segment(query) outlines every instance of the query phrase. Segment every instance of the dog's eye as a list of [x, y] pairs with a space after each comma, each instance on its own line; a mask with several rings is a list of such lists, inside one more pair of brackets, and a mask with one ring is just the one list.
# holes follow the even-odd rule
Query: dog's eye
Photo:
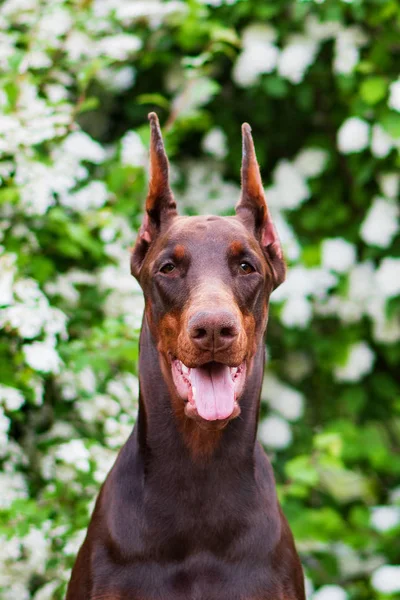
[[244, 274], [249, 274], [255, 272], [255, 270], [253, 266], [250, 263], [246, 262], [241, 262], [239, 266], [240, 272]]
[[167, 263], [160, 268], [160, 272], [164, 274], [169, 274], [175, 270], [175, 266], [171, 263]]

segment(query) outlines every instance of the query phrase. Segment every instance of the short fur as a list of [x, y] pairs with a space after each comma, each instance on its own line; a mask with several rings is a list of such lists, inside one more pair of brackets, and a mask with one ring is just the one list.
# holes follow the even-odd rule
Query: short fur
[[[303, 573], [290, 530], [278, 504], [272, 467], [256, 437], [264, 362], [264, 335], [267, 323], [269, 294], [284, 280], [285, 270], [281, 247], [267, 207], [249, 125], [243, 125], [242, 193], [235, 217], [178, 217], [168, 178], [168, 163], [156, 114], [151, 113], [151, 176], [144, 221], [131, 257], [132, 272], [143, 288], [146, 308], [141, 332], [139, 373], [140, 385], [138, 420], [130, 437], [122, 449], [100, 492], [84, 543], [77, 557], [67, 594], [67, 600], [304, 600]], [[246, 365], [247, 377], [243, 393], [238, 400], [240, 415], [222, 422], [206, 422], [188, 417], [184, 401], [179, 397], [171, 376], [171, 362], [175, 357], [193, 369], [214, 360], [231, 366]], [[217, 327], [219, 318], [230, 336], [211, 335], [199, 341], [192, 330], [204, 321], [206, 327]]]

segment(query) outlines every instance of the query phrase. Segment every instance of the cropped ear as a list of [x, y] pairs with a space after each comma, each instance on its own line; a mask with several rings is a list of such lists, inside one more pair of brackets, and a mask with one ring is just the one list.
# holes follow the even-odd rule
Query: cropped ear
[[242, 186], [240, 199], [236, 207], [236, 215], [257, 238], [263, 250], [272, 269], [274, 280], [274, 288], [281, 284], [285, 278], [286, 267], [279, 239], [269, 212], [262, 183], [260, 171], [255, 152], [250, 125], [245, 122], [242, 126], [242, 159], [241, 178]]
[[156, 113], [152, 112], [148, 116], [150, 123], [151, 132], [150, 151], [150, 176], [149, 187], [145, 207], [145, 214], [131, 257], [131, 273], [137, 278], [143, 261], [151, 244], [166, 225], [177, 215], [176, 204], [172, 191], [169, 184], [169, 165], [167, 156], [165, 150], [158, 118]]

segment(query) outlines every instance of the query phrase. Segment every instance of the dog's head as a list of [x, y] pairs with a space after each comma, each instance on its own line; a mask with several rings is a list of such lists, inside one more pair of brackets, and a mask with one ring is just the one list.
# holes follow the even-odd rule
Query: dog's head
[[269, 295], [285, 278], [285, 265], [280, 244], [268, 210], [249, 124], [243, 124], [242, 190], [235, 217], [206, 216], [200, 217], [181, 217], [177, 215], [176, 205], [169, 183], [169, 169], [157, 116], [152, 112], [149, 116], [151, 127], [150, 163], [151, 173], [144, 220], [131, 256], [131, 270], [144, 290], [146, 318], [160, 355], [162, 370], [175, 399], [183, 404], [186, 417], [196, 419], [202, 427], [221, 427], [240, 413], [240, 399], [257, 348], [261, 342], [267, 324]]

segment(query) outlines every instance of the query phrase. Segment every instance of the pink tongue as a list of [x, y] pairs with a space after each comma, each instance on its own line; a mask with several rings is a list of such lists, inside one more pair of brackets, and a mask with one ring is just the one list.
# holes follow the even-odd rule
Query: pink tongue
[[234, 386], [229, 367], [221, 364], [214, 363], [205, 367], [193, 368], [190, 371], [190, 377], [192, 388], [192, 392], [198, 413], [203, 419], [211, 421], [226, 419], [231, 415], [234, 409], [234, 403], [235, 397], [234, 390]]

